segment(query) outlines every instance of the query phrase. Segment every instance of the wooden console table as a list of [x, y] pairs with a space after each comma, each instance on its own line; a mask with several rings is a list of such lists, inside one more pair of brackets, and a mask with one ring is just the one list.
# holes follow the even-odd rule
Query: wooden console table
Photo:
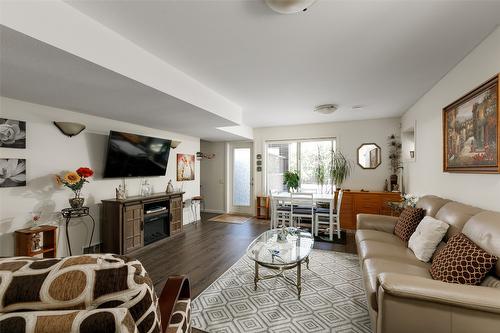
[[[136, 196], [121, 200], [114, 199], [102, 200], [103, 205], [102, 210], [101, 237], [103, 245], [103, 252], [108, 252], [120, 254], [128, 254], [144, 247], [158, 240], [171, 237], [182, 232], [183, 228], [183, 196], [184, 192], [174, 192], [172, 193], [159, 193], [144, 197], [140, 196]], [[151, 231], [146, 230], [151, 223]]]
[[342, 229], [356, 229], [357, 214], [364, 213], [371, 214], [392, 215], [392, 212], [388, 205], [389, 202], [401, 201], [401, 194], [398, 192], [388, 192], [370, 191], [366, 192], [362, 191], [343, 191], [342, 205], [340, 213], [340, 221]]

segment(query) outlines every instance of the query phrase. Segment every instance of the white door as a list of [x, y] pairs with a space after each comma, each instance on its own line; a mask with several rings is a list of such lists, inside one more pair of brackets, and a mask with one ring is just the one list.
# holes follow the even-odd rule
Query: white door
[[229, 213], [236, 213], [248, 215], [254, 215], [253, 206], [253, 142], [243, 142], [241, 143], [230, 143], [229, 168], [230, 172], [229, 201]]

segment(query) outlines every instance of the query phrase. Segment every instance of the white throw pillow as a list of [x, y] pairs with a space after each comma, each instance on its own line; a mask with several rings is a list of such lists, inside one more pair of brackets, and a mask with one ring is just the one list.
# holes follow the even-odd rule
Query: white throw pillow
[[431, 258], [437, 247], [446, 233], [449, 227], [447, 223], [429, 216], [426, 216], [419, 224], [414, 232], [409, 239], [408, 246], [414, 253], [418, 259], [424, 262], [428, 262]]

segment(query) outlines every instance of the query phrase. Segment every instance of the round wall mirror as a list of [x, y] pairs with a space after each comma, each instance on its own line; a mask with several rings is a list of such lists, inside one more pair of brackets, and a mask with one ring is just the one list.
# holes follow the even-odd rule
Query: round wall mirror
[[357, 155], [357, 160], [359, 165], [364, 169], [374, 169], [378, 167], [381, 163], [381, 148], [377, 144], [373, 143], [364, 143], [358, 148]]

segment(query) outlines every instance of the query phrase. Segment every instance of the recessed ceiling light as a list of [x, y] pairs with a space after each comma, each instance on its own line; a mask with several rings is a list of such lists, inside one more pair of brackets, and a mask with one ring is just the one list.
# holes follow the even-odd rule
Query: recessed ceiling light
[[334, 104], [325, 104], [317, 106], [314, 108], [314, 112], [324, 114], [330, 114], [334, 112], [338, 109], [338, 106]]
[[351, 107], [353, 108], [351, 109], [356, 110], [362, 109], [366, 106], [362, 105], [355, 105]]

